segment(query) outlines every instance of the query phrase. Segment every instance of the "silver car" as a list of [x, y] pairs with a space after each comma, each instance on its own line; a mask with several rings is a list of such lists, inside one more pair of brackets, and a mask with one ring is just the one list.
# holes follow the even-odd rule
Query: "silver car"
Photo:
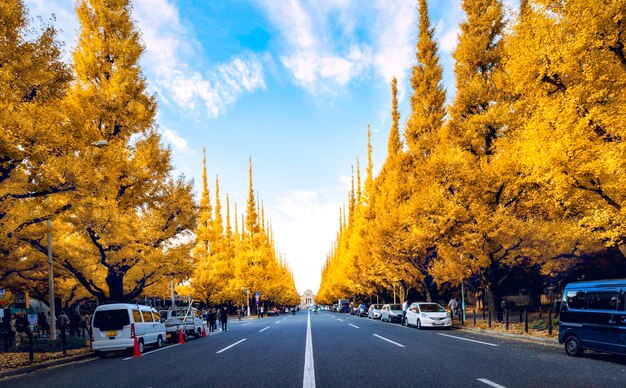
[[380, 319], [381, 317], [381, 309], [383, 305], [381, 304], [373, 304], [369, 307], [368, 312], [368, 318], [373, 319]]
[[385, 304], [381, 309], [381, 321], [386, 321], [390, 323], [397, 320], [398, 322], [402, 322], [403, 312], [401, 304]]

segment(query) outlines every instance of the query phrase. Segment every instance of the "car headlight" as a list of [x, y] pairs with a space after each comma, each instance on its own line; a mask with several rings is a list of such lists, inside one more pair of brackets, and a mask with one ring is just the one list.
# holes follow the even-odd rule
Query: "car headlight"
[[422, 318], [428, 318], [428, 316], [424, 313], [422, 313], [420, 314]]
[[451, 317], [450, 313], [447, 313], [446, 315], [446, 319], [450, 319]]

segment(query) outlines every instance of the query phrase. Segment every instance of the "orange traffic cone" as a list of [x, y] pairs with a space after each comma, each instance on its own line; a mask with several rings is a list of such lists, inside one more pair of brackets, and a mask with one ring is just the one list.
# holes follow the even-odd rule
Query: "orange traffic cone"
[[181, 344], [185, 343], [183, 335], [182, 330], [179, 329], [179, 339], [178, 343]]
[[207, 337], [206, 329], [204, 325], [203, 326], [202, 333], [202, 337]]
[[141, 357], [142, 355], [139, 348], [139, 344], [137, 339], [135, 336], [134, 343], [133, 352], [132, 357], [135, 358]]

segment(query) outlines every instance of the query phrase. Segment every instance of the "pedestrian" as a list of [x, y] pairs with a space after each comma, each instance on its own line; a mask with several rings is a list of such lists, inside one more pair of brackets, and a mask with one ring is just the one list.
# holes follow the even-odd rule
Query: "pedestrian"
[[61, 312], [57, 319], [58, 327], [57, 327], [59, 331], [62, 336], [65, 335], [70, 323], [70, 319], [69, 318], [65, 313], [66, 312], [62, 311]]
[[402, 305], [403, 316], [402, 317], [401, 326], [405, 326], [406, 324], [406, 314], [408, 307], [408, 299], [405, 298], [405, 299]]
[[90, 326], [91, 316], [88, 314], [86, 314], [82, 317], [81, 322], [82, 334], [82, 338], [86, 338], [86, 333], [88, 337], [91, 337]]
[[242, 310], [241, 308], [237, 308], [237, 312], [238, 320], [241, 321], [242, 314]]
[[48, 331], [46, 319], [46, 316], [43, 312], [39, 312], [37, 316], [37, 324], [38, 330], [40, 333], [42, 337], [46, 337], [48, 333]]
[[222, 325], [222, 310], [223, 309], [219, 308], [217, 310], [217, 319], [219, 322], [221, 328]]
[[30, 324], [28, 320], [22, 312], [18, 312], [16, 317], [15, 328], [15, 335], [16, 347], [19, 351], [19, 349], [27, 348], [29, 340], [29, 336], [31, 332], [30, 328]]
[[11, 347], [16, 338], [16, 324], [17, 318], [15, 314], [11, 314], [10, 320], [9, 323], [9, 338], [11, 343]]
[[451, 311], [451, 316], [454, 317], [458, 304], [458, 303], [455, 297], [452, 297], [449, 302], [448, 304], [448, 308], [449, 306]]
[[75, 311], [70, 312], [70, 336], [74, 337], [78, 337], [79, 335], [79, 331], [81, 319], [80, 315]]
[[224, 307], [221, 314], [221, 317], [222, 331], [227, 331], [228, 312], [226, 307]]

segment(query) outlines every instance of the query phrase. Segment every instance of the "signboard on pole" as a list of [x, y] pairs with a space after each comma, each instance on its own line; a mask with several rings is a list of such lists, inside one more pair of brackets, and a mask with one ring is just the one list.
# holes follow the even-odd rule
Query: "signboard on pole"
[[15, 293], [15, 307], [18, 308], [27, 308], [27, 295], [25, 292], [19, 291]]
[[260, 296], [258, 291], [256, 292], [255, 293], [255, 300], [257, 307], [259, 304]]
[[4, 299], [5, 295], [5, 291], [4, 289], [0, 289], [0, 299]]

